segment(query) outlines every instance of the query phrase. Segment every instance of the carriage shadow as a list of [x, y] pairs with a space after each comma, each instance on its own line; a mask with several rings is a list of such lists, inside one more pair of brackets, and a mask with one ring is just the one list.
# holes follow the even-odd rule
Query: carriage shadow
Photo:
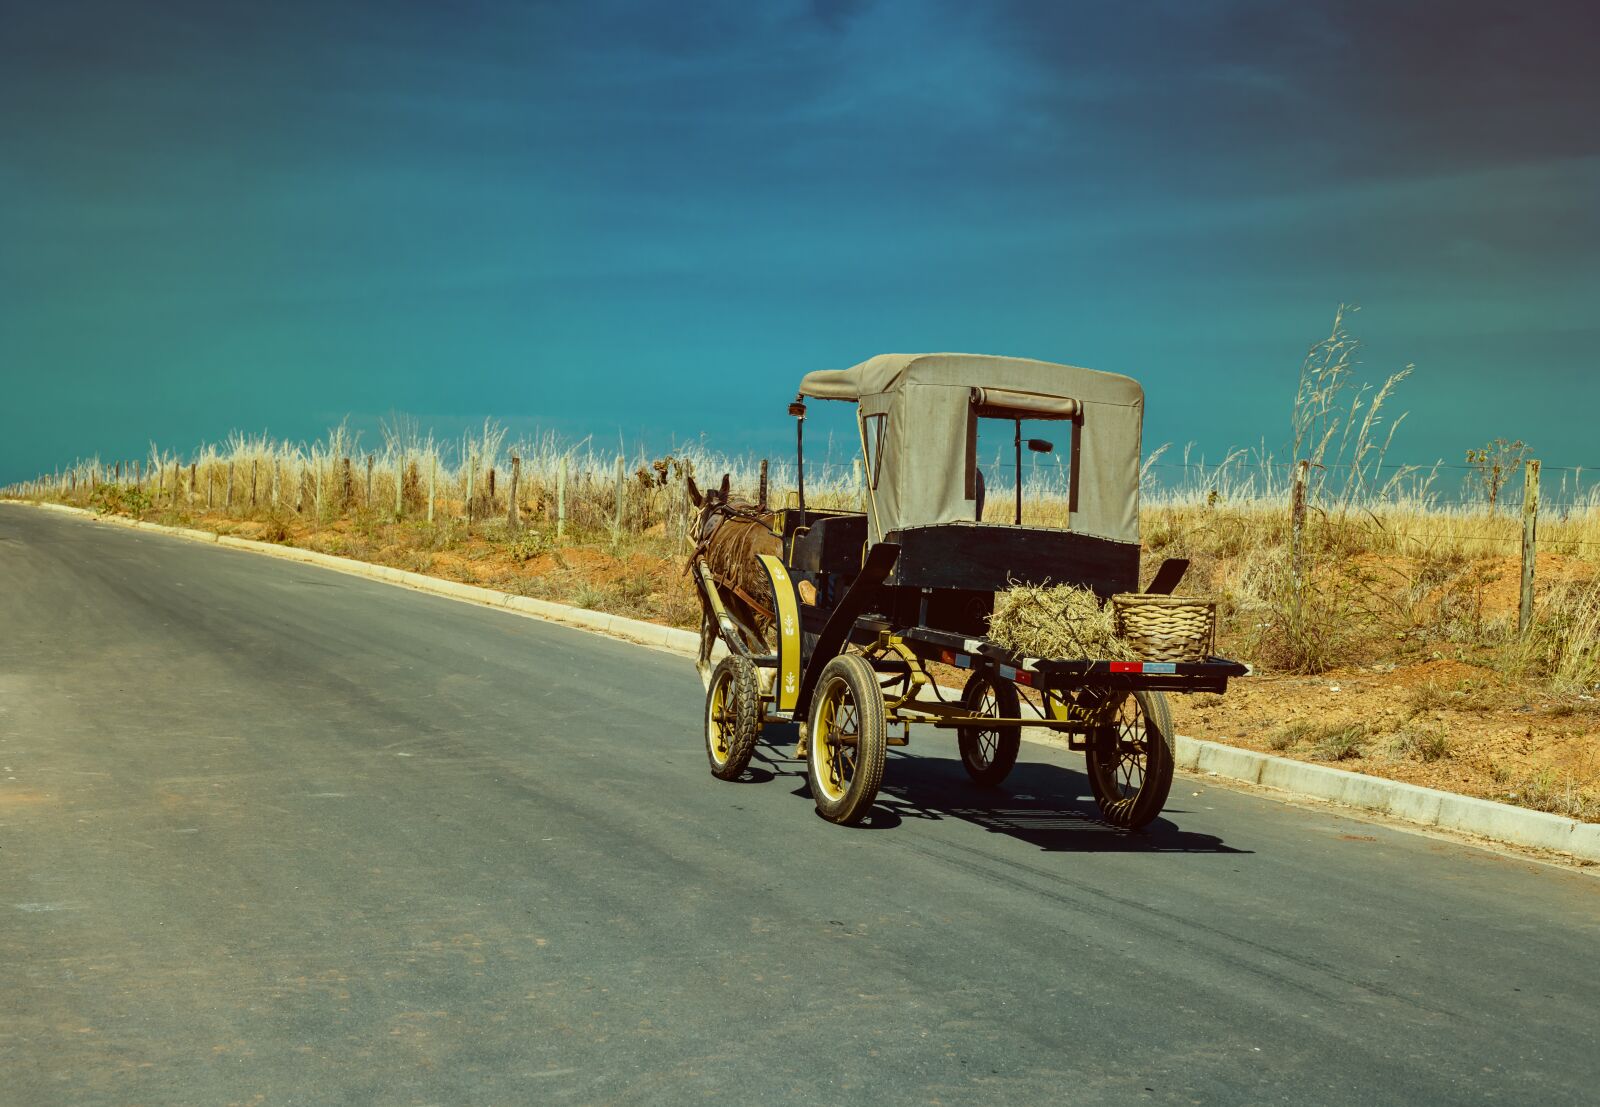
[[[891, 831], [909, 822], [957, 819], [1049, 852], [1194, 853], [1242, 854], [1252, 852], [1230, 846], [1214, 835], [1181, 830], [1168, 816], [1185, 813], [1175, 801], [1182, 788], [1175, 782], [1172, 805], [1148, 827], [1133, 832], [1102, 821], [1085, 773], [1060, 765], [1027, 761], [1028, 747], [1024, 746], [1023, 757], [1000, 788], [980, 788], [972, 783], [956, 757], [919, 755], [892, 748], [875, 807], [858, 827], [863, 830]], [[755, 754], [747, 778], [768, 781], [789, 778], [795, 785], [794, 794], [809, 798], [804, 763], [791, 758], [797, 736], [795, 727], [770, 727]]]

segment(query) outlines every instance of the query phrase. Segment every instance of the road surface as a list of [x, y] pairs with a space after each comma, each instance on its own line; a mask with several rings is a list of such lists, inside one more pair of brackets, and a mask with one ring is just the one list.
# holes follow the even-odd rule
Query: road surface
[[0, 504], [0, 1104], [502, 1104], [1585, 1103], [1600, 1090], [1600, 883], [1593, 877], [1179, 778], [1164, 818], [1143, 835], [1099, 824], [1077, 758], [1031, 744], [1003, 792], [968, 787], [949, 739], [923, 738], [892, 754], [883, 797], [867, 828], [844, 830], [816, 818], [783, 733], [759, 754], [754, 781], [727, 785], [708, 776], [700, 741], [701, 688], [687, 660], [602, 637], [292, 563]]

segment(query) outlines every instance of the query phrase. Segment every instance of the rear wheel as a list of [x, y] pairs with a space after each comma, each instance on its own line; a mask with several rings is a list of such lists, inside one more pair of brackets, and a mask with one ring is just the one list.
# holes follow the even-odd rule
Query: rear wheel
[[[984, 729], [978, 726], [958, 727], [958, 745], [963, 765], [973, 781], [980, 786], [991, 787], [999, 785], [1014, 767], [1020, 747], [1020, 730], [1015, 726]], [[990, 673], [976, 672], [967, 680], [960, 702], [967, 713], [992, 718], [1018, 718], [1020, 714], [1019, 696], [1013, 683]]]
[[884, 697], [872, 666], [857, 654], [842, 654], [829, 661], [822, 671], [812, 703], [809, 724], [808, 779], [817, 810], [832, 822], [849, 825], [860, 821], [870, 810], [882, 781], [887, 743]]
[[1086, 752], [1087, 770], [1092, 790], [1104, 818], [1115, 825], [1132, 829], [1146, 826], [1160, 813], [1171, 787], [1174, 765], [1172, 720], [1164, 694], [1157, 692], [1109, 693], [1116, 706], [1108, 706], [1109, 720], [1091, 733]]
[[712, 774], [722, 780], [735, 780], [743, 774], [748, 765], [761, 730], [762, 713], [759, 695], [759, 678], [755, 665], [746, 657], [730, 655], [723, 658], [713, 671], [708, 688], [705, 717], [705, 738], [707, 755]]

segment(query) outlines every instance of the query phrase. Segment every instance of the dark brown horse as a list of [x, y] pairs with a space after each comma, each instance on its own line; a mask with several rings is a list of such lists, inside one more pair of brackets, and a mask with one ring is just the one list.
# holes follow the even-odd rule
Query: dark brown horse
[[[691, 476], [686, 483], [689, 495], [698, 512], [690, 533], [696, 546], [689, 563], [691, 573], [697, 561], [703, 557], [718, 587], [719, 596], [730, 614], [760, 639], [749, 644], [763, 650], [775, 620], [770, 580], [757, 558], [760, 554], [781, 555], [782, 542], [761, 520], [754, 505], [730, 499], [730, 477], [725, 473], [720, 488], [701, 493]], [[697, 665], [704, 679], [709, 679], [711, 650], [718, 635], [716, 618], [702, 596], [702, 620], [700, 650]]]

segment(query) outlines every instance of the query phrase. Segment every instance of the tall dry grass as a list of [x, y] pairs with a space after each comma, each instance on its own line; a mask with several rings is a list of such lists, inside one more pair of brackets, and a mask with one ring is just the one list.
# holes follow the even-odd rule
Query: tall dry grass
[[[1144, 460], [1140, 486], [1143, 546], [1149, 562], [1180, 555], [1194, 562], [1186, 587], [1218, 598], [1230, 647], [1265, 668], [1313, 672], [1342, 665], [1398, 663], [1447, 648], [1491, 662], [1516, 675], [1566, 688], [1593, 687], [1600, 674], [1600, 495], [1577, 470], [1559, 474], [1540, 517], [1539, 549], [1561, 561], [1561, 579], [1544, 579], [1532, 634], [1518, 638], [1504, 600], [1522, 535], [1515, 502], [1494, 506], [1472, 492], [1472, 473], [1458, 466], [1390, 465], [1386, 456], [1404, 417], [1389, 414], [1409, 365], [1373, 385], [1357, 379], [1357, 343], [1341, 307], [1327, 336], [1311, 346], [1302, 362], [1288, 420], [1289, 454], [1281, 460], [1262, 448], [1233, 450], [1210, 464], [1192, 448], [1159, 447]], [[754, 499], [761, 458], [721, 453], [700, 439], [663, 454], [544, 434], [519, 438], [495, 419], [447, 441], [403, 415], [383, 423], [371, 443], [343, 422], [312, 442], [239, 433], [180, 452], [153, 445], [145, 457], [117, 462], [91, 456], [5, 493], [172, 521], [254, 521], [265, 537], [282, 539], [297, 527], [413, 528], [420, 545], [438, 549], [468, 535], [516, 545], [516, 561], [556, 544], [599, 544], [667, 559], [680, 555], [686, 542], [688, 476], [714, 482], [726, 471], [740, 494]], [[986, 468], [989, 519], [1009, 522], [1017, 479], [1023, 482], [1026, 523], [1069, 527], [1065, 452], [1028, 456], [1019, 474], [1002, 451]], [[828, 453], [806, 467], [810, 505], [859, 509], [865, 505], [859, 466]], [[1291, 555], [1290, 494], [1295, 461], [1309, 462], [1306, 520], [1298, 566]], [[773, 458], [768, 473], [770, 503], [793, 502], [796, 477], [791, 459]], [[513, 457], [520, 459], [519, 535], [505, 528]]]

